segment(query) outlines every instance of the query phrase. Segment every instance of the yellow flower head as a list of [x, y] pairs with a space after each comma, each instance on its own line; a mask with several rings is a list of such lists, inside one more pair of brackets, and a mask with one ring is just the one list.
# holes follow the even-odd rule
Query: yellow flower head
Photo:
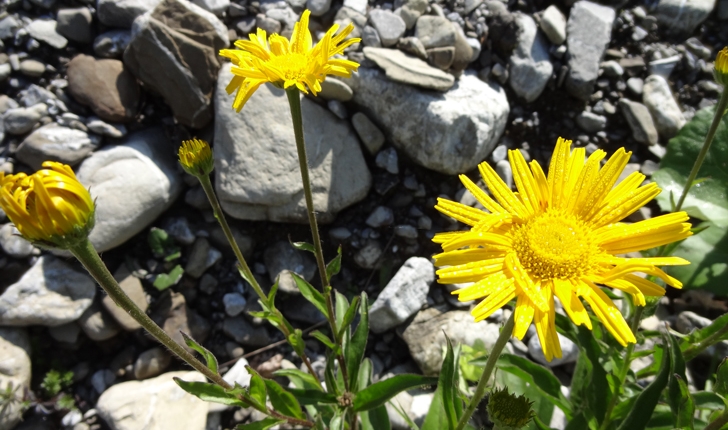
[[716, 82], [728, 88], [728, 47], [724, 47], [717, 55], [714, 67], [714, 75]]
[[632, 154], [621, 148], [600, 168], [605, 152], [599, 149], [585, 159], [585, 148], [570, 149], [571, 142], [559, 138], [546, 177], [538, 162], [527, 163], [519, 151], [508, 151], [518, 193], [513, 192], [487, 163], [479, 164], [479, 170], [495, 200], [463, 174], [459, 179], [488, 212], [440, 198], [435, 209], [472, 227], [469, 231], [448, 232], [436, 235], [434, 241], [441, 244], [444, 252], [435, 256], [437, 266], [444, 267], [437, 271], [440, 283], [475, 283], [454, 292], [461, 301], [483, 299], [472, 311], [476, 321], [483, 320], [516, 297], [514, 337], [522, 338], [533, 321], [546, 358], [561, 357], [561, 350], [555, 327], [555, 295], [573, 322], [591, 328], [591, 322], [582, 300], [587, 304], [621, 345], [636, 341], [635, 337], [618, 309], [598, 285], [615, 288], [631, 295], [637, 305], [645, 306], [645, 296], [661, 296], [666, 292], [662, 287], [632, 272], [654, 275], [673, 287], [680, 288], [681, 283], [655, 266], [690, 264], [678, 257], [627, 258], [620, 255], [656, 247], [686, 238], [691, 234], [686, 212], [673, 213], [630, 224], [619, 222], [655, 197], [661, 191], [654, 182], [643, 186], [644, 176], [636, 171], [614, 186]]
[[313, 46], [311, 33], [308, 28], [310, 10], [305, 10], [293, 30], [291, 40], [274, 33], [267, 40], [265, 30], [259, 28], [256, 34], [249, 34], [249, 41], [239, 40], [235, 42], [236, 49], [222, 49], [220, 55], [231, 59], [234, 77], [226, 89], [229, 95], [237, 89], [237, 93], [232, 107], [239, 112], [250, 97], [261, 84], [269, 82], [283, 88], [295, 86], [306, 94], [310, 90], [315, 96], [321, 89], [320, 83], [324, 81], [327, 75], [350, 77], [352, 71], [357, 70], [359, 64], [348, 60], [331, 58], [343, 53], [346, 48], [355, 43], [360, 42], [359, 38], [344, 39], [355, 28], [351, 23], [336, 35], [339, 26], [335, 24], [329, 29], [319, 43]]
[[214, 160], [211, 148], [205, 140], [195, 139], [184, 141], [178, 151], [179, 161], [185, 171], [194, 176], [205, 176], [210, 174], [214, 168]]
[[66, 248], [86, 238], [94, 226], [94, 203], [88, 191], [78, 180], [70, 167], [61, 163], [47, 161], [41, 166], [46, 167], [29, 176], [24, 173], [5, 175], [0, 172], [0, 205], [22, 235], [28, 240], [41, 246]]

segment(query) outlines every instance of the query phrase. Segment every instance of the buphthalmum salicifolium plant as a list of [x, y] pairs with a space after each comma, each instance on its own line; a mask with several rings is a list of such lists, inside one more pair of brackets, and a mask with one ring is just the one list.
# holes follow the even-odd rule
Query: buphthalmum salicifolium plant
[[[222, 378], [215, 355], [185, 334], [186, 343], [201, 359], [174, 341], [124, 294], [88, 240], [95, 216], [93, 198], [67, 165], [49, 162], [33, 175], [0, 175], [0, 205], [23, 236], [42, 247], [69, 249], [118, 305], [123, 308], [163, 345], [208, 378], [209, 382], [176, 381], [181, 388], [207, 401], [255, 409], [266, 416], [261, 421], [238, 425], [239, 430], [262, 430], [282, 424], [297, 428], [385, 430], [391, 428], [386, 405], [397, 393], [414, 388], [435, 387], [432, 403], [420, 427], [403, 414], [411, 428], [460, 430], [484, 423], [482, 417], [473, 418], [476, 409], [483, 408], [496, 429], [507, 430], [527, 427], [546, 429], [555, 406], [565, 414], [569, 429], [626, 430], [649, 428], [721, 428], [728, 420], [723, 403], [728, 393], [728, 366], [724, 362], [716, 372], [712, 391], [689, 392], [684, 364], [728, 336], [728, 315], [680, 340], [666, 332], [638, 332], [639, 321], [665, 292], [665, 286], [680, 288], [683, 284], [660, 268], [690, 264], [686, 259], [667, 255], [673, 244], [690, 236], [693, 230], [679, 204], [669, 213], [631, 224], [623, 221], [661, 191], [638, 172], [618, 181], [631, 154], [620, 148], [605, 161], [607, 154], [599, 149], [587, 157], [584, 148], [571, 148], [570, 140], [558, 140], [546, 173], [535, 160], [528, 164], [518, 150], [509, 153], [517, 193], [510, 189], [486, 162], [479, 169], [490, 195], [464, 175], [460, 178], [485, 211], [440, 198], [435, 208], [469, 226], [466, 230], [438, 234], [434, 239], [444, 250], [435, 256], [440, 283], [471, 283], [455, 292], [460, 300], [482, 299], [471, 312], [477, 321], [516, 301], [493, 348], [467, 363], [467, 379], [478, 384], [472, 388], [461, 372], [460, 345], [447, 344], [439, 378], [405, 373], [373, 383], [372, 362], [365, 356], [369, 327], [367, 294], [349, 298], [332, 288], [331, 281], [341, 266], [341, 249], [331, 261], [325, 262], [312, 199], [301, 116], [300, 91], [316, 96], [328, 74], [347, 78], [359, 65], [339, 56], [359, 39], [345, 39], [354, 27], [333, 27], [314, 45], [305, 10], [290, 39], [261, 31], [220, 54], [231, 59], [234, 77], [226, 89], [236, 95], [232, 107], [241, 113], [247, 100], [260, 84], [269, 83], [287, 90], [313, 242], [292, 245], [315, 254], [320, 276], [320, 288], [293, 274], [300, 293], [324, 315], [329, 328], [310, 334], [327, 348], [324, 374], [316, 373], [307, 355], [302, 331], [292, 326], [276, 306], [277, 282], [266, 292], [257, 282], [232, 235], [209, 178], [214, 168], [214, 153], [207, 142], [196, 139], [183, 142], [178, 152], [181, 167], [199, 180], [238, 261], [240, 274], [254, 289], [263, 311], [253, 313], [281, 331], [305, 370], [283, 369], [274, 373], [276, 379], [264, 378], [250, 367], [250, 386], [232, 385]], [[576, 344], [580, 352], [566, 397], [554, 373], [520, 356], [502, 353], [511, 337], [522, 338], [532, 323], [547, 361], [562, 356], [560, 334]], [[728, 50], [723, 50], [716, 62], [716, 81], [725, 85], [728, 74]], [[629, 368], [633, 359], [651, 354], [654, 363], [636, 373]], [[635, 352], [635, 343], [662, 338], [661, 346], [653, 350]], [[728, 102], [725, 90], [716, 110], [714, 123], [719, 124]], [[687, 194], [703, 160], [698, 156], [694, 173], [684, 189]], [[704, 148], [707, 153], [717, 125], [707, 132]], [[650, 256], [627, 258], [624, 254], [651, 250]]]

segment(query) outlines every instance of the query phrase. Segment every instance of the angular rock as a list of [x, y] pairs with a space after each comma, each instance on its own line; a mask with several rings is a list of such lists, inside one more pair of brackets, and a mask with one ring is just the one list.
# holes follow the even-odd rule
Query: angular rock
[[370, 309], [370, 328], [375, 333], [380, 333], [395, 327], [420, 310], [427, 302], [427, 296], [430, 286], [435, 277], [434, 267], [428, 259], [420, 257], [410, 257], [403, 265], [380, 293]]
[[638, 142], [645, 143], [652, 146], [658, 142], [658, 133], [648, 109], [645, 105], [624, 98], [619, 100], [619, 106], [632, 131], [633, 138]]
[[109, 314], [99, 302], [95, 301], [90, 307], [86, 309], [79, 319], [78, 322], [81, 328], [91, 340], [98, 341], [103, 341], [111, 338], [117, 335], [121, 330], [115, 319]]
[[120, 144], [106, 147], [96, 152], [82, 163], [77, 173], [77, 177], [86, 187], [90, 187], [92, 196], [96, 203], [96, 225], [89, 236], [96, 249], [100, 252], [116, 247], [144, 229], [172, 204], [181, 191], [182, 183], [177, 171], [177, 162], [173, 155], [174, 150], [161, 130], [154, 128], [128, 135]]
[[331, 0], [307, 0], [306, 5], [307, 9], [311, 10], [311, 15], [317, 17], [326, 14], [329, 10], [331, 6]]
[[610, 7], [601, 5], [585, 0], [579, 0], [572, 7], [567, 25], [568, 62], [569, 72], [565, 81], [565, 87], [572, 96], [586, 101], [591, 95], [597, 78], [602, 57], [611, 39], [612, 26], [615, 18], [615, 10]]
[[382, 47], [382, 42], [378, 32], [374, 27], [368, 25], [363, 28], [361, 38], [362, 38], [362, 42], [364, 46], [377, 47]]
[[375, 228], [391, 225], [394, 221], [394, 216], [393, 211], [389, 208], [385, 206], [378, 206], [369, 216], [365, 222], [368, 226]]
[[43, 161], [56, 161], [73, 166], [79, 163], [98, 147], [100, 140], [98, 136], [79, 130], [61, 126], [55, 123], [50, 123], [35, 130], [19, 145], [16, 154], [17, 158], [34, 169], [40, 169]]
[[444, 94], [425, 91], [387, 79], [382, 72], [374, 69], [360, 68], [357, 76], [352, 78], [349, 83], [354, 91], [353, 101], [361, 107], [368, 117], [380, 125], [395, 147], [423, 166], [447, 174], [455, 174], [472, 169], [491, 152], [503, 132], [509, 111], [509, 105], [504, 91], [495, 84], [488, 85], [472, 74], [465, 73], [453, 88]]
[[592, 112], [586, 111], [582, 111], [575, 119], [576, 124], [583, 130], [589, 133], [594, 133], [605, 129], [607, 124], [607, 119], [605, 116], [596, 114]]
[[0, 390], [10, 389], [11, 394], [9, 399], [5, 399], [0, 416], [0, 429], [13, 429], [22, 417], [24, 410], [22, 402], [25, 398], [25, 390], [30, 389], [31, 373], [31, 363], [30, 358], [31, 346], [27, 333], [24, 329], [0, 327], [0, 364]]
[[90, 107], [96, 115], [105, 120], [113, 122], [129, 122], [136, 116], [140, 99], [140, 88], [134, 77], [121, 61], [113, 59], [102, 59], [98, 60], [93, 57], [80, 54], [68, 63], [68, 91], [79, 102]]
[[188, 259], [185, 269], [186, 273], [194, 278], [199, 278], [205, 271], [216, 263], [222, 256], [220, 251], [210, 246], [208, 240], [201, 237], [196, 240]]
[[228, 293], [223, 296], [223, 302], [226, 314], [231, 317], [235, 317], [245, 310], [247, 303], [246, 298], [241, 294], [237, 292], [231, 292], [233, 293]]
[[380, 129], [364, 114], [360, 112], [356, 112], [352, 117], [351, 121], [353, 126], [362, 142], [371, 155], [377, 153], [384, 143], [385, 139], [384, 135]]
[[100, 22], [110, 27], [117, 27], [126, 29], [131, 28], [133, 21], [138, 17], [152, 10], [159, 4], [161, 0], [97, 0], [97, 14]]
[[177, 371], [169, 372], [155, 378], [142, 381], [130, 381], [119, 383], [105, 390], [98, 400], [96, 409], [101, 417], [112, 430], [166, 430], [172, 428], [190, 430], [204, 430], [206, 426], [206, 420], [209, 404], [188, 393], [184, 392], [174, 381], [175, 377], [190, 382], [206, 382], [206, 378], [198, 372]]
[[710, 14], [713, 10], [716, 4], [716, 0], [693, 0], [689, 1], [673, 0], [660, 0], [657, 6], [655, 13], [661, 28], [670, 34], [685, 36], [690, 35]]
[[399, 39], [404, 33], [406, 29], [405, 24], [402, 18], [387, 10], [379, 9], [375, 9], [369, 12], [369, 21], [371, 24], [377, 31], [379, 35], [383, 46], [387, 47], [395, 45]]
[[134, 375], [135, 379], [140, 380], [151, 378], [161, 374], [169, 365], [171, 361], [171, 356], [163, 347], [154, 347], [141, 353], [134, 364]]
[[57, 28], [57, 23], [55, 20], [37, 19], [25, 27], [31, 37], [35, 39], [46, 43], [56, 49], [62, 49], [66, 47], [68, 43], [67, 39], [58, 33]]
[[[122, 265], [114, 272], [114, 276], [120, 287], [141, 310], [145, 313], [149, 306], [141, 281], [130, 273], [126, 266]], [[105, 308], [124, 330], [129, 331], [133, 331], [141, 328], [141, 325], [122, 308], [117, 305], [107, 294], [102, 299], [102, 303]]]
[[[478, 58], [474, 54], [474, 50], [469, 41], [461, 31], [456, 31], [455, 53], [451, 67], [454, 71], [459, 72], [463, 71], [473, 60]], [[475, 39], [470, 40], [475, 40], [475, 44], [480, 48], [480, 42]]]
[[[268, 85], [261, 86], [246, 104], [241, 115], [232, 110], [233, 95], [227, 95], [225, 88], [233, 75], [226, 67], [221, 69], [216, 95], [216, 120], [214, 149], [216, 162], [216, 188], [224, 210], [234, 218], [283, 222], [307, 222], [307, 217], [289, 108], [284, 91]], [[330, 222], [337, 212], [365, 197], [371, 184], [371, 177], [365, 162], [355, 133], [347, 122], [341, 120], [314, 102], [303, 97], [302, 104], [304, 131], [309, 161], [314, 203], [320, 222]]]
[[86, 309], [91, 305], [96, 292], [95, 284], [92, 278], [84, 272], [77, 271], [60, 259], [49, 255], [45, 255], [40, 257], [32, 267], [15, 283], [9, 286], [0, 297], [0, 325], [15, 326], [43, 325], [48, 326], [55, 326], [77, 320]]
[[477, 340], [481, 340], [488, 351], [493, 347], [499, 334], [499, 325], [485, 321], [475, 322], [468, 311], [447, 311], [447, 306], [440, 306], [419, 311], [411, 322], [397, 331], [407, 344], [412, 357], [425, 375], [435, 375], [439, 372], [442, 365], [443, 349], [446, 345], [446, 335], [455, 344], [473, 345]]
[[125, 126], [121, 124], [110, 124], [96, 117], [88, 117], [86, 123], [86, 127], [91, 131], [100, 135], [118, 139], [123, 137], [127, 134], [127, 130]]
[[510, 66], [509, 83], [515, 93], [529, 103], [537, 99], [546, 87], [553, 71], [553, 66], [549, 58], [549, 49], [548, 44], [538, 31], [535, 21], [528, 14], [516, 13], [516, 21], [521, 29], [517, 39], [517, 45], [510, 58]]
[[393, 81], [402, 83], [440, 91], [446, 91], [454, 85], [455, 81], [453, 76], [436, 68], [432, 67], [425, 62], [419, 59], [408, 55], [398, 50], [382, 48], [366, 47], [362, 50], [366, 58], [373, 61], [386, 72], [386, 76]]
[[93, 33], [91, 25], [93, 20], [93, 16], [88, 8], [83, 7], [81, 8], [71, 8], [59, 9], [57, 13], [57, 25], [56, 29], [58, 33], [73, 41], [86, 44], [93, 40]]
[[415, 36], [421, 41], [425, 48], [432, 48], [439, 47], [454, 46], [456, 41], [456, 31], [452, 23], [446, 18], [438, 16], [428, 15], [418, 17], [415, 29]]
[[229, 45], [227, 27], [213, 14], [185, 0], [164, 0], [152, 11], [136, 19], [132, 31], [132, 39], [124, 54], [124, 61], [134, 75], [148, 87], [161, 95], [172, 110], [175, 116], [182, 124], [195, 128], [202, 128], [210, 122], [213, 116], [211, 101], [220, 64], [218, 51]]
[[400, 8], [394, 11], [399, 14], [405, 22], [407, 30], [414, 27], [419, 17], [427, 11], [429, 5], [427, 0], [405, 0]]
[[40, 104], [32, 107], [20, 107], [8, 109], [3, 116], [4, 129], [5, 133], [17, 135], [24, 134], [30, 131], [37, 124], [41, 117], [47, 113], [47, 106], [44, 104]]
[[556, 5], [549, 5], [543, 13], [540, 23], [540, 27], [551, 43], [555, 45], [562, 45], [566, 40], [566, 18]]
[[382, 254], [382, 249], [378, 242], [374, 241], [371, 241], [368, 243], [356, 253], [354, 257], [354, 262], [360, 267], [366, 269], [374, 269], [377, 265]]
[[8, 39], [14, 37], [17, 30], [23, 27], [23, 23], [10, 13], [0, 20], [0, 40]]
[[645, 81], [643, 89], [643, 103], [649, 110], [651, 114], [658, 132], [664, 139], [669, 139], [675, 136], [686, 122], [684, 117], [671, 91], [668, 83], [666, 79], [657, 75], [651, 75]]

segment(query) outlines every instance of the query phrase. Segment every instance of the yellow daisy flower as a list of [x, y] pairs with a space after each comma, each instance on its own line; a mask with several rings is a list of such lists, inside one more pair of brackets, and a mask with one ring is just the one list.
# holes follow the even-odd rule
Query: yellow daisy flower
[[208, 175], [214, 170], [214, 160], [212, 151], [209, 145], [205, 140], [195, 139], [183, 141], [178, 151], [179, 161], [185, 171], [194, 176], [199, 176]]
[[554, 295], [558, 298], [567, 314], [576, 324], [591, 328], [591, 320], [580, 298], [585, 301], [620, 344], [635, 343], [635, 337], [619, 310], [598, 285], [603, 285], [629, 293], [638, 305], [645, 306], [645, 296], [662, 296], [665, 288], [632, 273], [638, 272], [658, 277], [671, 286], [681, 288], [681, 283], [655, 266], [690, 264], [686, 260], [676, 257], [626, 258], [619, 255], [660, 246], [691, 236], [686, 212], [673, 213], [630, 224], [619, 222], [655, 197], [661, 191], [654, 182], [642, 186], [645, 176], [636, 171], [614, 186], [632, 154], [621, 148], [600, 168], [605, 152], [597, 149], [585, 162], [585, 148], [570, 149], [571, 141], [559, 138], [546, 177], [538, 162], [527, 163], [518, 150], [508, 152], [518, 193], [513, 192], [487, 163], [479, 164], [479, 170], [495, 200], [463, 174], [460, 180], [488, 212], [440, 198], [435, 209], [472, 227], [469, 231], [445, 232], [435, 236], [434, 241], [441, 244], [444, 252], [435, 256], [436, 264], [442, 268], [437, 271], [440, 283], [475, 283], [454, 292], [460, 301], [483, 299], [471, 312], [477, 321], [483, 320], [516, 297], [514, 336], [521, 340], [533, 321], [546, 358], [561, 357], [561, 347], [555, 330]]
[[44, 168], [29, 176], [24, 173], [5, 175], [0, 171], [0, 206], [22, 235], [30, 241], [43, 246], [57, 246], [65, 248], [87, 237], [94, 224], [94, 203], [88, 191], [78, 180], [70, 167], [62, 163], [47, 161], [42, 164]]
[[350, 77], [352, 71], [356, 71], [359, 64], [349, 60], [331, 58], [337, 55], [341, 55], [347, 47], [362, 40], [358, 38], [344, 39], [355, 28], [351, 23], [336, 35], [339, 25], [335, 23], [326, 33], [319, 43], [313, 46], [311, 33], [308, 28], [310, 10], [305, 10], [293, 30], [291, 40], [274, 33], [267, 39], [265, 30], [259, 28], [256, 34], [249, 34], [249, 41], [239, 40], [235, 42], [236, 49], [222, 49], [220, 55], [231, 59], [233, 64], [231, 71], [235, 76], [226, 88], [228, 94], [238, 90], [232, 107], [239, 112], [250, 97], [261, 84], [269, 82], [283, 88], [294, 86], [306, 94], [310, 90], [315, 96], [321, 89], [320, 83], [324, 81], [327, 75]]

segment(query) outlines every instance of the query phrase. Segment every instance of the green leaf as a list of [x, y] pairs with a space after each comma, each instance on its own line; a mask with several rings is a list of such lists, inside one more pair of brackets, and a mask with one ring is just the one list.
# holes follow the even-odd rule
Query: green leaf
[[312, 332], [311, 331], [310, 335], [321, 342], [326, 346], [333, 351], [337, 351], [337, 345], [327, 336], [323, 333], [318, 330], [316, 330]]
[[[671, 360], [671, 356], [669, 352], [662, 353], [662, 362], [658, 373], [653, 381], [638, 395], [636, 400], [632, 409], [625, 419], [618, 428], [618, 430], [636, 430], [645, 428], [649, 421], [658, 403], [661, 394], [667, 385], [670, 377], [672, 365]], [[669, 348], [669, 340], [665, 339], [663, 348]]]
[[268, 305], [271, 310], [275, 309], [275, 300], [279, 287], [279, 283], [277, 278], [270, 290], [267, 298], [268, 300]]
[[296, 398], [301, 405], [331, 404], [335, 404], [338, 403], [336, 396], [330, 393], [325, 393], [317, 389], [306, 389], [288, 388], [287, 390]]
[[314, 245], [306, 242], [290, 242], [293, 247], [298, 250], [307, 251], [308, 251], [315, 254], [315, 249]]
[[574, 415], [580, 410], [584, 412], [588, 420], [595, 418], [598, 422], [603, 422], [611, 392], [606, 372], [599, 359], [603, 354], [593, 333], [582, 325], [577, 327], [577, 344], [582, 348], [578, 359], [572, 380], [572, 390], [570, 396], [573, 407]]
[[329, 430], [343, 430], [344, 428], [344, 420], [342, 415], [342, 411], [337, 411], [333, 418], [331, 420], [329, 424]]
[[371, 376], [372, 372], [372, 363], [369, 358], [365, 358], [362, 362], [359, 371], [358, 381], [357, 385], [360, 391], [370, 385]]
[[[414, 423], [402, 406], [398, 401], [393, 400], [389, 402], [389, 406], [394, 409], [397, 414], [404, 420], [411, 430], [420, 430], [418, 426]], [[382, 409], [382, 406], [378, 407]]]
[[335, 367], [336, 354], [331, 354], [327, 355], [326, 365], [324, 373], [324, 377], [326, 385], [327, 391], [336, 395], [337, 397], [341, 395], [344, 389], [343, 384], [340, 384], [337, 376], [334, 371]]
[[342, 255], [342, 248], [343, 247], [339, 246], [337, 252], [337, 256], [329, 262], [326, 266], [326, 273], [329, 280], [334, 276], [339, 273], [341, 267]]
[[668, 384], [668, 403], [670, 406], [673, 413], [678, 415], [678, 411], [683, 400], [682, 385], [686, 379], [685, 371], [686, 371], [685, 361], [677, 341], [674, 336], [668, 334], [667, 336], [668, 342], [668, 350], [670, 357], [672, 367]]
[[362, 291], [361, 296], [361, 304], [359, 308], [360, 312], [360, 320], [345, 351], [346, 357], [345, 357], [347, 369], [349, 373], [349, 385], [353, 393], [357, 391], [356, 383], [358, 378], [359, 368], [364, 357], [369, 331], [369, 324], [368, 313], [369, 309], [368, 300], [366, 293]]
[[[716, 319], [706, 327], [693, 331], [681, 340], [680, 344], [685, 360], [690, 361], [707, 348], [723, 340], [728, 340], [728, 330], [721, 335], [717, 334], [728, 325], [728, 312]], [[710, 338], [711, 340], [706, 342]]]
[[305, 419], [305, 415], [302, 411], [299, 403], [293, 395], [282, 387], [276, 382], [270, 379], [264, 379], [270, 401], [276, 411], [285, 415], [301, 419]]
[[[237, 267], [240, 275], [247, 283], [251, 285], [255, 285], [255, 280], [253, 276], [252, 272], [248, 274], [238, 265]], [[277, 281], [274, 285], [274, 288], [277, 289]], [[272, 289], [271, 294], [275, 294]]]
[[187, 346], [196, 351], [205, 359], [207, 366], [213, 373], [218, 373], [218, 362], [216, 358], [210, 351], [203, 347], [188, 335], [184, 332], [180, 332], [184, 339]]
[[179, 248], [176, 244], [174, 239], [163, 229], [152, 227], [149, 232], [147, 239], [148, 239], [148, 243], [152, 252], [156, 258], [165, 258], [165, 261], [171, 261], [181, 256]]
[[274, 376], [278, 376], [287, 377], [296, 388], [303, 389], [319, 389], [315, 379], [311, 374], [302, 371], [298, 369], [280, 369], [273, 373]]
[[371, 385], [357, 394], [354, 403], [353, 409], [357, 412], [369, 410], [384, 404], [398, 393], [417, 387], [423, 386], [434, 385], [437, 383], [437, 378], [411, 374], [400, 374]]
[[360, 297], [358, 296], [353, 299], [351, 304], [346, 311], [341, 322], [338, 326], [339, 333], [337, 337], [342, 338], [347, 329], [354, 319], [357, 310], [360, 302]]
[[502, 354], [498, 360], [497, 368], [501, 371], [512, 373], [528, 383], [536, 387], [544, 397], [547, 400], [562, 410], [568, 419], [572, 416], [571, 406], [562, 393], [560, 388], [561, 384], [551, 371], [525, 358], [510, 354]]
[[[725, 163], [728, 158], [728, 117], [723, 116], [710, 149], [698, 173], [698, 177], [707, 179], [691, 188], [682, 208], [692, 217], [711, 221], [717, 226], [724, 228], [728, 227], [728, 200], [725, 193], [728, 188], [728, 170]], [[656, 199], [664, 212], [670, 209], [669, 196], [672, 192], [677, 200], [681, 194], [695, 160], [703, 145], [704, 140], [714, 116], [715, 106], [699, 110], [691, 121], [687, 123], [675, 137], [669, 141], [667, 153], [660, 162], [660, 168], [651, 176], [663, 191]]]
[[[688, 429], [692, 430], [694, 427], [694, 420], [695, 406], [692, 397], [684, 380], [676, 372], [673, 376], [677, 382], [679, 390], [679, 396], [674, 400], [677, 400], [677, 409], [675, 412], [675, 427], [682, 429]], [[673, 397], [672, 392], [669, 397]]]
[[213, 402], [231, 406], [247, 407], [248, 405], [241, 401], [236, 394], [228, 391], [218, 385], [205, 382], [186, 381], [175, 377], [174, 380], [183, 390], [199, 398], [204, 401]]
[[672, 254], [690, 261], [690, 265], [668, 267], [668, 273], [683, 282], [686, 288], [701, 288], [717, 294], [724, 294], [725, 286], [728, 281], [728, 230], [709, 221], [698, 226], [707, 228], [681, 242], [674, 250]]
[[320, 311], [327, 318], [329, 318], [326, 302], [324, 296], [309, 283], [294, 272], [290, 272], [290, 273], [302, 295]]
[[367, 411], [361, 412], [360, 416], [361, 418], [362, 430], [391, 430], [391, 426], [386, 407], [383, 405]]
[[714, 392], [724, 397], [728, 397], [728, 357], [725, 357], [718, 367], [716, 373], [716, 382], [713, 388]]
[[[550, 422], [555, 408], [552, 403], [548, 401], [534, 385], [524, 380], [519, 377], [508, 372], [499, 372], [495, 373], [495, 387], [507, 387], [512, 394], [525, 396], [528, 400], [533, 402], [532, 409], [540, 420], [544, 422]], [[534, 430], [538, 427], [532, 419], [523, 429], [526, 430]], [[587, 430], [589, 426], [584, 426], [578, 430]]]
[[249, 396], [259, 410], [266, 410], [267, 393], [266, 386], [264, 379], [255, 371], [251, 367], [247, 366], [246, 368], [251, 375], [251, 378], [248, 390]]
[[712, 392], [706, 391], [701, 391], [699, 392], [692, 393], [693, 400], [696, 408], [699, 409], [705, 409], [713, 411], [722, 409], [726, 406], [724, 400], [717, 394]]
[[345, 330], [343, 323], [345, 315], [350, 307], [349, 303], [346, 297], [342, 294], [335, 290], [335, 314], [336, 328], [337, 332]]
[[[458, 356], [459, 351], [454, 351], [449, 337], [446, 336], [447, 346], [446, 352], [439, 377], [438, 384], [431, 404], [422, 426], [422, 430], [452, 430], [456, 427], [459, 417], [458, 410], [462, 413], [462, 404], [458, 394], [458, 390], [459, 376], [457, 370]], [[458, 402], [460, 407], [455, 407]]]
[[279, 424], [285, 423], [286, 421], [271, 417], [267, 417], [262, 420], [253, 423], [245, 424], [241, 424], [236, 427], [237, 430], [266, 430]]
[[303, 334], [300, 329], [296, 329], [288, 336], [288, 341], [296, 353], [299, 357], [304, 355], [305, 346], [305, 342], [303, 339]]
[[165, 274], [164, 273], [156, 275], [153, 285], [156, 288], [160, 291], [162, 291], [172, 286], [177, 284], [182, 277], [184, 273], [184, 269], [180, 265], [176, 265], [169, 273]]

